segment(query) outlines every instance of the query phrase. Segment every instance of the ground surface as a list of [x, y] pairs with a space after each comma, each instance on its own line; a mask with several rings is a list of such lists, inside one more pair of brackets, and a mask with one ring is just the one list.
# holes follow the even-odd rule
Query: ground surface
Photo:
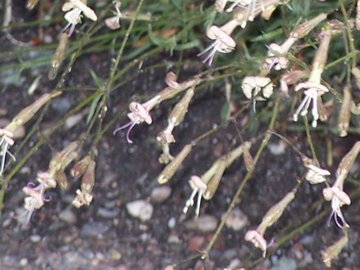
[[[157, 159], [160, 152], [155, 140], [156, 134], [165, 127], [168, 111], [172, 107], [168, 104], [155, 110], [153, 116], [153, 126], [137, 126], [132, 134], [134, 144], [128, 145], [122, 132], [113, 137], [111, 129], [106, 133], [97, 148], [96, 184], [94, 190], [94, 202], [88, 207], [76, 209], [71, 206], [74, 192], [80, 183], [74, 181], [68, 191], [50, 190], [51, 201], [33, 215], [30, 223], [25, 227], [18, 223], [16, 218], [22, 210], [24, 195], [21, 189], [35, 176], [38, 170], [45, 170], [52, 154], [76, 139], [87, 127], [84, 118], [72, 128], [64, 128], [49, 139], [12, 179], [6, 194], [5, 205], [1, 218], [0, 243], [0, 269], [162, 269], [169, 264], [178, 264], [177, 269], [221, 269], [231, 266], [233, 270], [243, 265], [252, 265], [262, 255], [243, 239], [246, 229], [256, 226], [267, 209], [294, 187], [305, 171], [300, 158], [290, 147], [274, 136], [262, 155], [252, 178], [245, 188], [242, 199], [236, 208], [244, 213], [241, 220], [247, 219], [246, 227], [237, 231], [225, 227], [206, 262], [188, 258], [204, 248], [213, 235], [214, 225], [220, 220], [246, 171], [242, 160], [235, 162], [226, 172], [219, 190], [210, 202], [203, 201], [200, 218], [206, 215], [211, 216], [206, 223], [210, 229], [206, 232], [203, 223], [199, 230], [191, 224], [194, 214], [192, 210], [186, 217], [182, 215], [182, 209], [191, 191], [187, 182], [191, 175], [203, 173], [215, 159], [241, 142], [235, 128], [240, 125], [240, 119], [201, 141], [168, 186], [171, 190], [171, 195], [159, 203], [149, 195], [157, 187], [156, 178], [162, 168]], [[296, 234], [275, 250], [270, 247], [270, 255], [265, 259], [257, 262], [253, 269], [323, 269], [320, 251], [340, 237], [340, 230], [332, 223], [327, 226], [328, 213]], [[111, 53], [82, 55], [75, 63], [71, 73], [67, 76], [65, 85], [74, 89], [67, 91], [51, 105], [40, 127], [41, 131], [52, 124], [87, 94], [81, 87], [90, 85], [91, 77], [87, 71], [91, 68], [101, 77], [107, 75]], [[16, 71], [2, 71], [0, 108], [5, 111], [1, 119], [9, 119], [43, 93], [51, 90], [54, 84], [47, 79], [48, 66], [25, 70], [15, 82], [5, 83]], [[197, 93], [184, 122], [175, 132], [176, 143], [171, 151], [175, 154], [187, 143], [220, 122], [220, 111], [225, 101], [222, 89], [209, 89]], [[315, 187], [303, 182], [294, 201], [277, 224], [267, 231], [266, 238], [277, 241], [331, 207], [320, 200], [321, 187]], [[136, 68], [129, 73], [139, 72], [136, 79], [124, 85], [111, 94], [106, 121], [110, 120], [117, 111], [125, 111], [130, 99], [135, 99], [134, 95], [151, 95], [164, 86], [165, 67], [141, 72]], [[350, 242], [331, 269], [360, 269], [359, 246], [360, 229], [359, 196], [354, 196], [351, 206], [344, 210], [350, 228]], [[151, 220], [144, 222], [130, 216], [125, 204], [138, 199], [146, 200], [153, 205], [154, 211]], [[333, 143], [334, 161], [330, 169], [333, 173], [340, 159], [351, 147], [354, 137], [339, 141], [335, 135], [328, 134], [327, 139]], [[297, 134], [280, 125], [275, 130], [291, 139], [292, 143], [305, 153], [309, 153], [304, 134]], [[184, 80], [204, 67], [191, 54], [183, 72]], [[324, 134], [314, 134], [317, 153], [325, 161]], [[22, 56], [35, 57], [10, 44], [4, 35], [0, 39], [9, 52], [17, 50]], [[144, 70], [153, 63], [164, 62], [171, 57], [165, 51], [161, 56], [147, 61], [142, 65]], [[40, 76], [40, 86], [31, 97], [26, 91], [36, 76]], [[35, 133], [29, 144], [17, 156], [25, 155], [40, 135]], [[28, 33], [15, 33], [14, 37], [26, 41]], [[16, 63], [16, 57], [4, 58], [3, 64]], [[127, 122], [125, 114], [113, 128]], [[349, 191], [356, 190], [355, 184], [348, 184]], [[254, 154], [259, 144], [250, 151]], [[243, 134], [247, 140], [251, 134]], [[258, 129], [264, 133], [266, 127]], [[360, 174], [354, 172], [354, 179]]]

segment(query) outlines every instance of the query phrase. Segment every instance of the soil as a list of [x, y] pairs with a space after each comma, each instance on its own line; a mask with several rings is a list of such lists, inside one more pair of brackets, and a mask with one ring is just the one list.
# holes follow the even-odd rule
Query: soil
[[[312, 186], [306, 182], [302, 184], [294, 200], [279, 221], [267, 231], [266, 238], [275, 240], [266, 259], [261, 259], [261, 253], [243, 239], [246, 230], [255, 227], [269, 208], [295, 187], [305, 171], [300, 158], [289, 146], [285, 145], [274, 135], [269, 144], [276, 149], [285, 148], [279, 153], [267, 146], [260, 159], [253, 176], [244, 189], [241, 201], [237, 206], [248, 220], [244, 228], [237, 231], [225, 227], [206, 261], [192, 259], [192, 255], [199, 255], [213, 235], [215, 229], [194, 228], [188, 223], [194, 219], [194, 208], [184, 217], [182, 210], [191, 192], [188, 182], [191, 175], [203, 173], [214, 160], [242, 142], [236, 129], [241, 126], [241, 119], [237, 119], [226, 127], [200, 141], [169, 184], [172, 193], [165, 201], [157, 202], [149, 196], [157, 186], [156, 178], [164, 166], [158, 163], [160, 150], [156, 143], [156, 135], [167, 125], [167, 116], [173, 101], [163, 105], [153, 111], [153, 124], [136, 126], [131, 136], [135, 143], [129, 145], [125, 139], [125, 131], [114, 136], [111, 131], [127, 121], [126, 112], [129, 101], [152, 95], [165, 86], [164, 79], [167, 69], [159, 68], [140, 72], [137, 67], [128, 73], [138, 72], [136, 79], [122, 86], [111, 94], [105, 123], [110, 121], [117, 112], [124, 111], [124, 116], [106, 133], [97, 147], [96, 168], [96, 181], [93, 201], [90, 206], [77, 209], [70, 205], [79, 182], [73, 181], [69, 190], [50, 189], [51, 201], [34, 213], [29, 224], [25, 227], [16, 220], [22, 210], [24, 195], [21, 188], [33, 180], [39, 170], [45, 170], [52, 155], [80, 136], [87, 128], [85, 117], [75, 126], [68, 129], [64, 128], [51, 137], [10, 181], [1, 218], [0, 243], [0, 269], [142, 269], [146, 270], [161, 269], [176, 263], [176, 269], [238, 269], [243, 265], [248, 266], [260, 259], [251, 269], [324, 269], [320, 252], [341, 236], [341, 230], [327, 220], [328, 214], [303, 230], [296, 233], [280, 247], [275, 248], [277, 240], [314, 218], [326, 209], [330, 209], [330, 204], [320, 201], [322, 186]], [[52, 125], [74, 105], [88, 95], [83, 86], [94, 86], [90, 75], [87, 71], [91, 68], [100, 77], [104, 78], [108, 75], [109, 64], [112, 54], [108, 52], [82, 56], [75, 63], [70, 74], [66, 78], [65, 86], [75, 88], [66, 92], [51, 105], [39, 129], [41, 131]], [[175, 129], [176, 142], [171, 149], [172, 153], [178, 153], [182, 147], [220, 122], [221, 109], [225, 102], [223, 89], [209, 87], [196, 94], [183, 123]], [[21, 85], [2, 83], [1, 108], [7, 112], [2, 118], [11, 119], [17, 112], [54, 87], [54, 83], [47, 79], [48, 66], [25, 70], [21, 75]], [[226, 172], [218, 191], [211, 201], [203, 201], [200, 216], [209, 215], [214, 218], [208, 222], [218, 222], [227, 208], [238, 186], [247, 172], [240, 158]], [[360, 221], [359, 210], [359, 196], [354, 196], [350, 207], [344, 208], [344, 215], [351, 226], [349, 243], [330, 269], [360, 269], [359, 246]], [[151, 220], [143, 222], [130, 215], [126, 208], [126, 203], [140, 199], [149, 202], [155, 208]], [[328, 134], [327, 139], [333, 142], [335, 159], [330, 169], [333, 174], [341, 157], [349, 150], [355, 138], [350, 137], [341, 141], [334, 135]], [[276, 130], [283, 135], [290, 138], [293, 144], [306, 154], [310, 154], [304, 134], [294, 133], [279, 125]], [[182, 76], [184, 80], [204, 67], [195, 62], [194, 55], [189, 55]], [[316, 148], [321, 161], [326, 159], [323, 134], [313, 134]], [[16, 155], [19, 160], [39, 138], [42, 132], [36, 132], [26, 147]], [[154, 63], [172, 59], [165, 51], [162, 56], [144, 62], [142, 70]], [[26, 91], [36, 77], [40, 75], [40, 86], [30, 97]], [[7, 52], [17, 50], [3, 34], [0, 39]], [[14, 33], [15, 38], [23, 40], [28, 34]], [[3, 63], [16, 63], [16, 57], [9, 57]], [[254, 156], [259, 142], [250, 150]], [[36, 120], [26, 126], [27, 133]], [[267, 129], [265, 125], [259, 129], [259, 134]], [[349, 192], [357, 187], [349, 183]], [[252, 134], [242, 134], [248, 140]], [[12, 70], [14, 74], [20, 70]]]

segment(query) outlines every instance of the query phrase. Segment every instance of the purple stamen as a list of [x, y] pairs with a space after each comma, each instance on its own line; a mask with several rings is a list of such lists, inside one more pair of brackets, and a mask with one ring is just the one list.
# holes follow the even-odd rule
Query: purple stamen
[[214, 42], [209, 46], [202, 52], [197, 55], [199, 57], [200, 57], [208, 52], [209, 52], [208, 56], [202, 61], [203, 63], [209, 65], [207, 66], [211, 66], [212, 63], [217, 51], [219, 46], [220, 46], [221, 42], [218, 40], [217, 40]]
[[48, 202], [52, 200], [52, 196], [51, 195], [47, 195], [43, 194], [42, 196], [42, 200], [45, 202]]
[[113, 131], [114, 136], [117, 132], [126, 128], [128, 128], [128, 130], [126, 136], [127, 142], [130, 144], [134, 143], [133, 142], [130, 138], [130, 133], [131, 131], [137, 123], [133, 121], [131, 121], [126, 124], [120, 127]]

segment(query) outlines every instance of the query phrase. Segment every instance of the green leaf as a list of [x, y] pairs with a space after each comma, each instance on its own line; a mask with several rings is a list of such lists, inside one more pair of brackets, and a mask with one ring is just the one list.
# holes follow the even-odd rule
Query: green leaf
[[93, 100], [90, 106], [90, 107], [87, 117], [86, 123], [89, 124], [91, 120], [94, 116], [96, 111], [96, 109], [100, 100], [103, 96], [103, 93], [99, 93]]
[[97, 75], [93, 70], [90, 70], [90, 74], [97, 87], [100, 88], [100, 89], [104, 87], [104, 85], [105, 85], [103, 80], [99, 77]]

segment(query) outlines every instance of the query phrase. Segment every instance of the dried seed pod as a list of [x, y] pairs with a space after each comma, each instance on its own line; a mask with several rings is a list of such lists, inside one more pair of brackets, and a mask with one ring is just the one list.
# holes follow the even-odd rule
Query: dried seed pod
[[88, 155], [79, 161], [75, 163], [70, 172], [70, 174], [74, 177], [78, 177], [84, 174], [86, 171], [88, 167], [90, 162], [91, 162], [91, 157]]
[[348, 235], [347, 231], [344, 231], [345, 233], [343, 237], [342, 237], [338, 240], [332, 245], [326, 248], [325, 250], [321, 251], [322, 259], [326, 267], [331, 267], [331, 262], [338, 257], [338, 256], [343, 249], [347, 244], [349, 239], [348, 240]]
[[320, 13], [320, 14], [313, 18], [301, 24], [294, 29], [289, 35], [297, 39], [300, 39], [304, 37], [309, 34], [310, 30], [311, 31], [319, 24], [327, 18], [327, 14], [325, 13]]
[[61, 151], [55, 154], [51, 160], [49, 166], [49, 170], [48, 170], [50, 175], [54, 176], [54, 178], [60, 186], [61, 188], [66, 189], [68, 181], [64, 171], [69, 164], [73, 161], [79, 157], [80, 143], [79, 141], [74, 141]]
[[185, 94], [181, 99], [175, 106], [171, 112], [168, 119], [169, 123], [169, 125], [174, 126], [174, 127], [179, 125], [183, 120], [188, 110], [188, 107], [191, 100], [194, 94], [194, 88], [189, 88], [191, 89], [187, 90]]
[[172, 178], [183, 162], [190, 153], [192, 149], [192, 144], [188, 144], [183, 147], [183, 148], [179, 154], [165, 167], [158, 177], [157, 180], [159, 184], [164, 184], [166, 183]]
[[55, 92], [43, 94], [40, 98], [39, 98], [32, 104], [20, 111], [4, 129], [12, 133], [14, 133], [18, 127], [23, 125], [27, 123], [41, 108], [43, 106], [50, 100], [58, 96], [63, 92], [59, 91], [53, 91]]
[[334, 186], [336, 186], [342, 189], [344, 181], [348, 174], [352, 166], [360, 151], [360, 141], [357, 141], [353, 146], [349, 152], [343, 157], [338, 167], [336, 172], [337, 178], [334, 184]]
[[52, 62], [51, 63], [52, 65], [50, 70], [48, 74], [48, 78], [51, 80], [55, 79], [56, 76], [58, 72], [58, 70], [64, 59], [65, 53], [65, 52], [69, 38], [67, 34], [66, 33], [62, 33], [60, 36], [59, 43], [57, 48], [52, 58]]
[[261, 224], [257, 227], [257, 231], [261, 234], [264, 235], [265, 232], [267, 228], [273, 225], [281, 216], [283, 212], [290, 203], [295, 197], [296, 189], [295, 189], [288, 193], [287, 193], [285, 197], [280, 201], [270, 208], [263, 218]]
[[207, 186], [206, 190], [203, 195], [204, 199], [209, 200], [213, 197], [216, 191], [223, 176], [224, 172], [227, 167], [227, 162], [226, 158], [222, 158], [215, 162], [213, 166], [215, 172], [212, 176], [210, 180], [206, 182], [205, 177], [206, 176], [202, 176], [202, 178], [207, 184]]
[[343, 90], [344, 94], [343, 95], [343, 100], [340, 111], [338, 119], [338, 128], [340, 132], [340, 137], [345, 137], [349, 128], [350, 119], [351, 111], [351, 104], [352, 100], [351, 93], [349, 86], [345, 86]]
[[26, 5], [26, 7], [29, 11], [30, 10], [34, 9], [37, 4], [38, 4], [39, 0], [27, 0]]

